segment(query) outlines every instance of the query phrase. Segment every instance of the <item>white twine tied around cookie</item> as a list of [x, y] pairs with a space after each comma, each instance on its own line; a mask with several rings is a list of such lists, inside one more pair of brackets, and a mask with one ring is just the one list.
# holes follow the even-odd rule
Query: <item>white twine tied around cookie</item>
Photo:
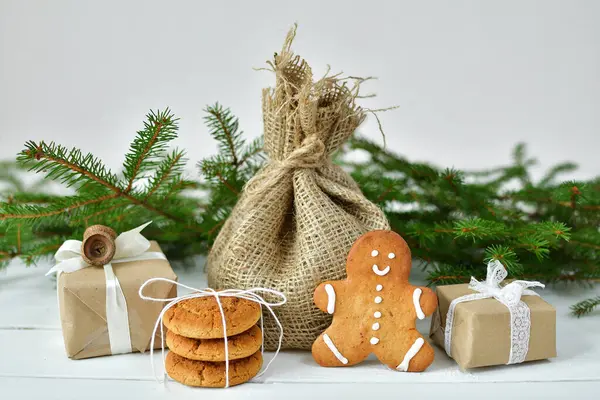
[[[57, 264], [48, 271], [47, 275], [55, 273], [72, 273], [88, 267], [96, 266], [104, 269], [106, 280], [106, 317], [111, 351], [112, 355], [132, 352], [127, 305], [125, 297], [120, 284], [114, 272], [112, 264], [149, 260], [166, 260], [165, 254], [158, 252], [149, 252], [150, 242], [140, 232], [153, 222], [151, 221], [134, 229], [122, 233], [111, 241], [111, 247], [114, 246], [108, 254], [101, 257], [103, 260], [100, 264], [94, 265], [85, 252], [83, 242], [78, 240], [66, 240], [55, 254]], [[102, 227], [109, 230], [114, 234], [110, 228]]]
[[455, 306], [463, 302], [472, 301], [488, 298], [495, 298], [509, 309], [511, 320], [511, 342], [509, 358], [507, 364], [521, 363], [525, 360], [528, 350], [531, 323], [529, 307], [521, 299], [521, 295], [530, 295], [539, 296], [537, 293], [526, 288], [533, 287], [546, 287], [542, 283], [535, 281], [516, 280], [500, 288], [500, 283], [506, 278], [508, 273], [500, 261], [495, 260], [488, 263], [486, 281], [481, 283], [471, 276], [469, 288], [478, 292], [454, 299], [450, 304], [446, 318], [445, 333], [445, 351], [451, 357], [451, 344], [453, 321]]
[[[233, 297], [245, 299], [259, 304], [261, 307], [260, 325], [263, 338], [261, 348], [261, 353], [264, 354], [264, 332], [262, 306], [266, 307], [272, 316], [279, 328], [280, 333], [279, 337], [278, 346], [273, 356], [266, 366], [256, 377], [258, 377], [265, 373], [278, 354], [281, 348], [283, 337], [283, 328], [272, 307], [280, 306], [286, 303], [287, 300], [284, 294], [276, 290], [265, 288], [254, 288], [245, 290], [233, 289], [218, 291], [209, 288], [203, 290], [191, 287], [169, 279], [163, 278], [153, 278], [146, 281], [139, 289], [139, 295], [142, 299], [157, 302], [168, 302], [161, 312], [155, 324], [150, 345], [150, 350], [151, 362], [153, 374], [159, 383], [166, 383], [168, 379], [165, 364], [165, 352], [164, 329], [163, 318], [165, 313], [176, 304], [187, 299], [199, 298], [211, 296], [215, 298], [219, 309], [223, 328], [225, 360], [225, 388], [229, 388], [229, 364], [228, 343], [227, 330], [225, 316], [221, 300], [222, 297]], [[172, 298], [156, 298], [143, 295], [144, 288], [151, 283], [160, 281], [165, 282], [193, 291], [192, 293], [185, 295]], [[161, 352], [163, 363], [163, 379], [157, 378], [154, 360], [154, 346], [155, 338], [159, 325], [161, 334]], [[269, 294], [279, 298], [279, 301], [273, 302], [269, 302], [260, 295]]]

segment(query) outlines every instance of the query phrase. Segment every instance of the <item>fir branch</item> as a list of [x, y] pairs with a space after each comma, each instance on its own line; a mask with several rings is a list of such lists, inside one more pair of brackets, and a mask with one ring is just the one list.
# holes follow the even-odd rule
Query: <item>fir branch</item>
[[518, 143], [515, 147], [513, 151], [513, 158], [515, 162], [513, 174], [519, 179], [524, 186], [529, 185], [531, 181], [528, 171], [528, 168], [537, 164], [537, 160], [532, 158], [527, 157], [526, 149], [526, 145], [523, 143]]
[[567, 163], [562, 163], [555, 166], [550, 169], [539, 182], [539, 186], [543, 187], [547, 187], [553, 183], [558, 175], [575, 171], [578, 167], [577, 164], [570, 162], [565, 162]]
[[244, 153], [239, 163], [242, 166], [252, 162], [255, 157], [260, 157], [260, 160], [262, 162], [261, 154], [263, 150], [263, 143], [262, 138], [256, 138], [246, 146], [243, 153]]
[[517, 276], [523, 273], [523, 265], [519, 261], [517, 255], [513, 249], [509, 247], [501, 245], [491, 245], [485, 249], [485, 255], [484, 262], [487, 263], [496, 260], [501, 262], [506, 268], [509, 273], [513, 276]]
[[571, 244], [594, 249], [600, 250], [600, 245], [599, 245], [592, 243], [588, 243], [576, 240], [571, 240], [570, 242]]
[[594, 311], [595, 308], [600, 305], [600, 295], [577, 303], [575, 305], [571, 306], [572, 314], [578, 317], [585, 316], [583, 315], [589, 314]]
[[153, 196], [158, 189], [168, 180], [176, 178], [181, 174], [186, 162], [184, 158], [185, 152], [177, 150], [175, 150], [165, 158], [159, 165], [152, 177], [150, 178], [147, 192], [144, 199], [146, 200]]
[[119, 209], [126, 208], [129, 203], [125, 201], [118, 201], [112, 204], [112, 202], [108, 202], [108, 207], [101, 207], [96, 211], [92, 210], [79, 218], [72, 218], [70, 222], [75, 225], [82, 224], [86, 227], [90, 225], [89, 221], [105, 215]]
[[239, 195], [239, 191], [232, 187], [227, 181], [221, 174], [217, 172], [216, 175], [216, 176], [221, 183], [222, 184], [233, 193], [236, 195]]
[[[69, 149], [55, 143], [27, 142], [25, 148], [18, 156], [18, 162], [33, 171], [47, 174], [46, 178], [59, 181], [75, 190], [76, 195], [60, 196], [37, 192], [20, 191], [13, 185], [14, 192], [5, 196], [6, 202], [0, 202], [0, 264], [5, 265], [8, 258], [21, 257], [29, 264], [46, 256], [67, 238], [80, 236], [91, 221], [110, 224], [117, 230], [130, 229], [134, 223], [139, 224], [151, 219], [170, 221], [195, 235], [200, 242], [203, 234], [200, 224], [196, 222], [197, 202], [188, 200], [179, 195], [181, 191], [196, 184], [181, 178], [185, 161], [183, 152], [176, 150], [166, 154], [166, 144], [176, 136], [177, 124], [169, 110], [162, 112], [150, 113], [142, 131], [138, 132], [125, 161], [124, 182], [104, 166], [102, 162], [90, 153], [86, 154], [75, 148]], [[134, 188], [133, 182], [145, 177], [150, 174], [147, 185], [142, 188]], [[168, 241], [166, 234], [157, 236]], [[169, 203], [163, 202], [169, 197]]]
[[475, 241], [476, 239], [493, 237], [494, 238], [502, 237], [508, 235], [505, 225], [499, 222], [480, 219], [481, 218], [472, 218], [474, 219], [461, 220], [454, 223], [454, 233], [457, 238], [463, 237], [465, 238], [469, 238]]
[[90, 187], [96, 185], [117, 192], [121, 191], [117, 176], [106, 168], [100, 160], [95, 157], [90, 153], [84, 156], [79, 149], [74, 148], [70, 150], [53, 142], [47, 144], [43, 141], [39, 143], [30, 141], [25, 144], [25, 149], [17, 156], [17, 161], [25, 166], [30, 166], [31, 171], [46, 173], [46, 178], [60, 181], [68, 187], [73, 186], [85, 186]]
[[[105, 194], [94, 199], [83, 199], [61, 209], [56, 207], [48, 209], [40, 209], [32, 208], [30, 214], [21, 209], [15, 209], [15, 213], [0, 213], [0, 220], [15, 218], [35, 219], [54, 216], [75, 209], [107, 200], [123, 197], [132, 203], [143, 207], [156, 214], [178, 222], [187, 224], [193, 229], [199, 229], [184, 218], [165, 211], [150, 204], [148, 195], [141, 197], [132, 192], [129, 184], [134, 180], [139, 172], [147, 169], [156, 162], [155, 158], [160, 156], [166, 143], [176, 136], [177, 124], [170, 111], [161, 112], [151, 113], [147, 116], [149, 121], [145, 122], [145, 129], [139, 132], [131, 147], [125, 163], [125, 177], [129, 182], [125, 191], [116, 176], [106, 169], [102, 163], [91, 154], [83, 155], [79, 149], [73, 149], [69, 151], [61, 145], [30, 142], [26, 143], [26, 149], [18, 156], [18, 161], [24, 164], [32, 164], [31, 169], [37, 172], [46, 172], [48, 178], [60, 180], [68, 186], [77, 185], [79, 189], [83, 188], [88, 192], [95, 188], [94, 195], [98, 195], [98, 189], [113, 191], [112, 195]], [[178, 163], [182, 157], [176, 157]], [[97, 183], [101, 188], [93, 187]]]
[[164, 206], [168, 202], [175, 196], [179, 194], [183, 191], [187, 189], [196, 189], [200, 186], [198, 182], [183, 179], [181, 176], [175, 176], [167, 185], [164, 189], [162, 194], [163, 198], [158, 201], [158, 206]]
[[[534, 183], [529, 172], [536, 160], [528, 156], [523, 145], [516, 146], [513, 163], [484, 171], [463, 171], [444, 169], [425, 163], [414, 163], [366, 138], [353, 137], [336, 157], [336, 162], [349, 171], [368, 199], [383, 208], [393, 229], [401, 234], [409, 244], [414, 258], [422, 260], [431, 285], [468, 282], [471, 276], [481, 279], [485, 278], [485, 263], [497, 259], [506, 266], [511, 278], [540, 280], [545, 282], [584, 283], [600, 283], [600, 178], [585, 181], [554, 183], [559, 175], [572, 170], [574, 164], [564, 163], [551, 168], [543, 179]], [[8, 190], [1, 193], [0, 212], [0, 267], [16, 256], [30, 264], [48, 256], [67, 238], [80, 237], [88, 223], [106, 223], [121, 231], [152, 219], [158, 222], [147, 229], [149, 237], [158, 240], [170, 259], [183, 259], [207, 252], [233, 209], [245, 184], [264, 164], [260, 138], [246, 143], [239, 128], [239, 122], [232, 112], [218, 104], [207, 107], [205, 119], [209, 132], [218, 144], [218, 154], [198, 162], [203, 179], [186, 180], [183, 176], [186, 160], [182, 151], [166, 148], [177, 135], [177, 121], [169, 111], [150, 113], [144, 127], [136, 136], [126, 156], [122, 177], [115, 175], [95, 156], [54, 144], [28, 142], [18, 159], [32, 170], [71, 187], [76, 193], [65, 196], [48, 195], [36, 187], [19, 186], [18, 170], [0, 176]], [[367, 154], [366, 161], [355, 161], [345, 156], [355, 151]], [[521, 187], [506, 187], [517, 180]], [[192, 194], [187, 189], [199, 189]]]
[[198, 164], [205, 178], [210, 181], [221, 184], [236, 195], [240, 192], [228, 182], [229, 177], [233, 181], [235, 180], [237, 173], [237, 166], [230, 162], [225, 158], [220, 155], [203, 160]]
[[577, 206], [577, 204], [575, 200], [577, 198], [573, 197], [575, 198], [570, 202], [562, 202], [556, 203], [564, 207], [567, 207], [572, 209], [579, 208], [585, 210], [591, 210], [596, 211], [600, 210], [600, 205], [583, 205]]
[[145, 172], [149, 169], [155, 167], [157, 160], [163, 156], [169, 142], [177, 137], [178, 121], [173, 115], [169, 109], [155, 112], [151, 111], [147, 116], [147, 120], [144, 124], [144, 129], [138, 132], [136, 137], [132, 143], [129, 152], [126, 154], [124, 166], [124, 176], [127, 181], [127, 186], [124, 191], [127, 193], [131, 192], [134, 183], [141, 173]]
[[453, 168], [447, 168], [442, 172], [441, 176], [442, 180], [446, 182], [454, 192], [458, 193], [458, 190], [462, 185], [464, 181], [464, 177], [461, 171], [459, 171]]
[[15, 192], [17, 193], [12, 193], [6, 197], [6, 203], [11, 204], [50, 204], [56, 201], [61, 199], [61, 196], [53, 195], [45, 193]]
[[27, 205], [22, 205], [0, 204], [0, 221], [13, 220], [29, 220], [34, 221], [42, 218], [55, 216], [68, 213], [73, 210], [93, 204], [100, 203], [107, 200], [116, 198], [119, 194], [109, 194], [99, 197], [85, 197], [81, 196], [66, 197], [61, 200], [48, 207], [44, 207]]
[[548, 248], [549, 244], [547, 240], [542, 238], [537, 235], [529, 236], [522, 237], [520, 242], [515, 245], [522, 248], [528, 251], [535, 255], [538, 260], [541, 261], [545, 258], [548, 258], [550, 251]]
[[230, 158], [230, 163], [236, 168], [240, 163], [238, 156], [238, 152], [241, 148], [243, 144], [242, 136], [243, 132], [239, 131], [239, 120], [231, 112], [228, 108], [223, 108], [218, 102], [213, 105], [206, 107], [205, 111], [207, 114], [204, 118], [206, 123], [209, 128], [209, 133], [219, 144], [222, 153], [227, 154]]
[[375, 200], [374, 202], [377, 204], [381, 203], [385, 198], [386, 200], [387, 195], [393, 191], [396, 187], [395, 185], [390, 185], [382, 192], [378, 196]]
[[45, 244], [40, 246], [34, 250], [27, 253], [28, 254], [21, 253], [17, 253], [12, 256], [20, 256], [23, 260], [27, 266], [31, 265], [36, 263], [39, 259], [47, 257], [57, 251], [65, 240], [61, 238], [59, 243], [55, 243]]

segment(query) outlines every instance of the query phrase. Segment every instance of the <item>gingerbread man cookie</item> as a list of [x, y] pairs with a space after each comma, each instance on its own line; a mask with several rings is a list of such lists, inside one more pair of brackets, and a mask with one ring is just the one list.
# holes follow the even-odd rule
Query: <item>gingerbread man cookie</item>
[[366, 233], [353, 244], [346, 261], [347, 279], [322, 283], [315, 289], [314, 302], [319, 309], [333, 315], [332, 325], [316, 339], [312, 347], [312, 354], [317, 363], [327, 367], [355, 365], [364, 360], [370, 353], [374, 353], [381, 362], [398, 371], [419, 372], [425, 370], [434, 360], [434, 351], [417, 330], [415, 324], [416, 318], [422, 319], [432, 314], [437, 306], [437, 296], [429, 288], [411, 286], [408, 281], [411, 268], [411, 252], [403, 238], [395, 232], [378, 230]]

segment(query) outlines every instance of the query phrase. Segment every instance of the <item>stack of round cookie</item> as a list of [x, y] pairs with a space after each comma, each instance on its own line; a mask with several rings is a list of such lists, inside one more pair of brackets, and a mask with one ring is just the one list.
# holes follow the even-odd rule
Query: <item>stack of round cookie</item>
[[[184, 300], [176, 304], [165, 312], [163, 322], [167, 329], [166, 342], [170, 350], [166, 360], [166, 371], [171, 378], [185, 385], [207, 387], [226, 387], [226, 367], [225, 344], [222, 317], [215, 297], [209, 296]], [[259, 304], [245, 299], [224, 296], [220, 298], [226, 325], [229, 366], [229, 386], [241, 384], [253, 378], [262, 367], [262, 332], [256, 324], [260, 320], [261, 309]]]

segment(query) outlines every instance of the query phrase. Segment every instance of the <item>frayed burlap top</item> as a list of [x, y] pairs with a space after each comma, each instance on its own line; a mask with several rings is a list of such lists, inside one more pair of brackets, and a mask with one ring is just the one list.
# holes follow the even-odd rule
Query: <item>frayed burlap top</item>
[[[287, 303], [275, 310], [284, 328], [283, 348], [309, 349], [317, 336], [330, 325], [331, 317], [317, 309], [313, 302], [313, 291], [320, 282], [345, 278], [345, 258], [353, 242], [363, 233], [377, 229], [390, 229], [384, 213], [364, 197], [356, 183], [342, 168], [332, 163], [331, 156], [352, 134], [365, 118], [365, 112], [354, 103], [359, 93], [356, 86], [347, 86], [347, 81], [336, 76], [325, 77], [313, 83], [312, 70], [305, 61], [291, 52], [290, 47], [295, 34], [294, 28], [286, 39], [282, 52], [269, 64], [276, 74], [276, 87], [263, 89], [264, 149], [269, 158], [266, 164], [246, 186], [236, 206], [220, 232], [208, 257], [208, 284], [215, 289], [265, 287], [282, 291], [287, 297]], [[265, 347], [272, 350], [277, 346], [279, 330], [267, 311], [265, 317]]]

